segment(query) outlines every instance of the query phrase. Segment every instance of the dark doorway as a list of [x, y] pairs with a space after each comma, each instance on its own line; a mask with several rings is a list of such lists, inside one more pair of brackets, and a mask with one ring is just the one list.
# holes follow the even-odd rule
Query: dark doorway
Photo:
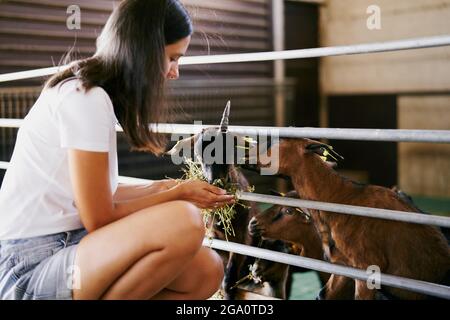
[[[295, 80], [296, 84], [294, 94], [294, 103], [290, 104], [286, 116], [286, 126], [319, 126], [319, 115], [318, 110], [319, 84], [318, 59], [295, 59], [285, 61], [286, 77]], [[285, 1], [285, 48], [288, 50], [308, 48], [315, 48], [319, 46], [318, 19], [318, 6], [313, 4], [309, 4], [291, 1]]]
[[[329, 127], [334, 128], [363, 128], [386, 129], [397, 129], [397, 119], [396, 96], [392, 95], [362, 95], [360, 96], [331, 96], [328, 98], [329, 114]], [[343, 141], [345, 140], [330, 140], [336, 151], [344, 156], [345, 160], [340, 163], [339, 170], [345, 170], [345, 172], [361, 172], [366, 173], [367, 181], [361, 181], [363, 182], [390, 187], [397, 184], [397, 143], [393, 142]]]

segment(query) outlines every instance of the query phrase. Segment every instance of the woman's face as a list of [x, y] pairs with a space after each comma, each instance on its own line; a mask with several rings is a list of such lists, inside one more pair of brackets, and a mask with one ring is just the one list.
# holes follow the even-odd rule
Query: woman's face
[[180, 57], [184, 56], [188, 48], [192, 36], [187, 36], [189, 37], [184, 38], [173, 44], [167, 45], [165, 47], [165, 51], [166, 55], [165, 59], [166, 67], [166, 78], [171, 80], [175, 80], [179, 78], [179, 74], [178, 63]]

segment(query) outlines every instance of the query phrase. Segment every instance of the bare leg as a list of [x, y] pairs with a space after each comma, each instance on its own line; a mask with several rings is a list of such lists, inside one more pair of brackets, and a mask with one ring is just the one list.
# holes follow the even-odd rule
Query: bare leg
[[[198, 209], [190, 203], [182, 201], [174, 201], [144, 209], [89, 234], [78, 245], [75, 263], [81, 274], [81, 288], [73, 290], [73, 299], [97, 299], [101, 298], [116, 299], [149, 299], [173, 283], [199, 252], [204, 233], [204, 226]], [[215, 263], [204, 265], [204, 269], [218, 269]], [[217, 274], [213, 270], [207, 274]], [[204, 253], [204, 263], [207, 259]]]
[[224, 274], [223, 263], [219, 255], [214, 251], [209, 248], [203, 247], [192, 261], [188, 265], [181, 275], [159, 293], [152, 297], [152, 299], [157, 300], [167, 299], [172, 300], [179, 300], [177, 299], [187, 300], [206, 299], [210, 297], [219, 290]]

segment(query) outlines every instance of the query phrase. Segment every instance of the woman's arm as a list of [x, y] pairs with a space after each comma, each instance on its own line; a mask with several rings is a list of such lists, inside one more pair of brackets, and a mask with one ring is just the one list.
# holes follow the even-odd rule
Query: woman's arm
[[70, 176], [76, 204], [83, 224], [88, 231], [91, 232], [106, 225], [142, 209], [165, 202], [176, 200], [186, 200], [192, 202], [201, 208], [207, 208], [218, 207], [233, 201], [233, 196], [225, 195], [225, 191], [221, 189], [210, 185], [202, 181], [188, 181], [180, 184], [166, 191], [162, 191], [155, 194], [150, 194], [136, 199], [120, 201], [115, 201], [110, 190], [108, 152], [92, 152], [73, 149], [69, 149], [69, 164]]
[[117, 202], [122, 201], [130, 200], [142, 197], [148, 195], [157, 193], [162, 191], [166, 191], [173, 187], [177, 184], [176, 180], [170, 179], [165, 180], [153, 181], [143, 184], [129, 184], [119, 183], [118, 187], [112, 199]]

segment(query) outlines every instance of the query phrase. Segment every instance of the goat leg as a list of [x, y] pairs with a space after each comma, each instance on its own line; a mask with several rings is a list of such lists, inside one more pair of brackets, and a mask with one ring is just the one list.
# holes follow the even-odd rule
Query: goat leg
[[234, 290], [232, 289], [235, 284], [238, 280], [238, 267], [236, 262], [237, 256], [235, 253], [230, 252], [228, 261], [227, 265], [225, 269], [225, 273], [222, 285], [223, 289], [223, 291], [224, 299], [229, 300], [233, 300], [234, 298]]
[[230, 253], [229, 260], [225, 272], [223, 283], [224, 298], [228, 300], [232, 300], [235, 298], [235, 294], [236, 290], [233, 288], [239, 279], [248, 274], [248, 269], [244, 268], [245, 262], [247, 262], [249, 257], [234, 253]]
[[330, 278], [327, 282], [325, 286], [321, 290], [317, 298], [315, 299], [322, 300], [353, 300], [355, 295], [355, 280], [341, 275], [332, 274]]

